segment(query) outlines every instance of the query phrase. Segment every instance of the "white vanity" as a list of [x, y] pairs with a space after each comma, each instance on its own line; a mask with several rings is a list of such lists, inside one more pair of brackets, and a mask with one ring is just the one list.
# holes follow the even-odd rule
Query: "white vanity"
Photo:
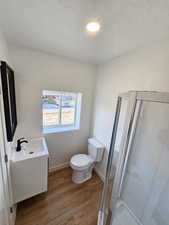
[[47, 191], [48, 187], [48, 156], [49, 158], [48, 148], [46, 143], [45, 138], [41, 137], [42, 138], [36, 138], [28, 140], [28, 144], [25, 144], [20, 152], [16, 152], [16, 150], [13, 151], [11, 162], [11, 169], [12, 181], [13, 195], [14, 203], [20, 202], [33, 196]]

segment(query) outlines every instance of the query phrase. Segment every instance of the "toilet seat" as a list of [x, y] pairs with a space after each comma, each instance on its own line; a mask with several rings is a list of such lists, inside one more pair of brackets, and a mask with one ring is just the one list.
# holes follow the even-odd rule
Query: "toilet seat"
[[73, 169], [79, 170], [83, 170], [88, 168], [94, 161], [89, 155], [83, 154], [76, 154], [78, 155], [74, 155], [71, 159], [70, 162]]

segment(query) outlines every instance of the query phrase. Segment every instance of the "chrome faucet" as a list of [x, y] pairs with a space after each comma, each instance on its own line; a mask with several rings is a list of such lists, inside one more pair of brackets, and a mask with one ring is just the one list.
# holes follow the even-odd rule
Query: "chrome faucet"
[[21, 151], [21, 146], [22, 148], [21, 144], [24, 143], [28, 143], [27, 139], [26, 141], [25, 138], [21, 138], [17, 140], [17, 145], [16, 150], [17, 152]]

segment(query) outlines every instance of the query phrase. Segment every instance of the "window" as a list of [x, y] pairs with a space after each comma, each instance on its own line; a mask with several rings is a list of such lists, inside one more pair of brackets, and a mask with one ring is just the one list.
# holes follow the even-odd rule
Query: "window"
[[43, 107], [43, 133], [50, 133], [66, 131], [72, 130], [76, 130], [80, 128], [80, 120], [81, 100], [82, 94], [80, 93], [63, 92], [53, 91], [43, 91], [42, 101]]

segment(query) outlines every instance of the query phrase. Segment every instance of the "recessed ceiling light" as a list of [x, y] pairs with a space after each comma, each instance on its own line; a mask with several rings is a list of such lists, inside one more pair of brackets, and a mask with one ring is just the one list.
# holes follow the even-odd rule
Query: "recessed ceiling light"
[[100, 25], [98, 22], [89, 22], [86, 26], [87, 31], [93, 33], [97, 33], [100, 29], [101, 26]]

